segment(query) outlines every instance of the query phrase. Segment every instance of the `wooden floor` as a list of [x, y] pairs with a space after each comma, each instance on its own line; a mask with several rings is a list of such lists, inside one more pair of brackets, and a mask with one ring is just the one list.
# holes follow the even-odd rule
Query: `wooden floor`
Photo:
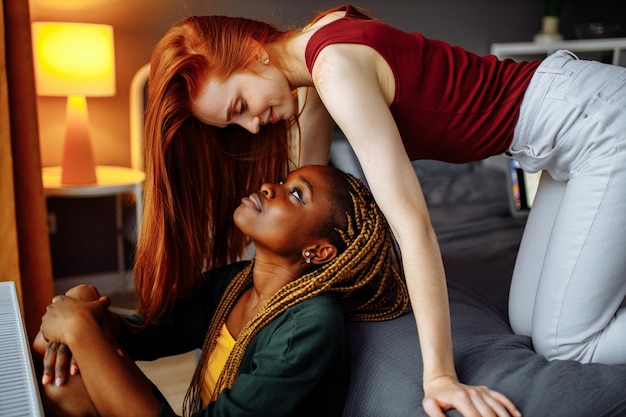
[[150, 362], [138, 362], [138, 365], [147, 376], [151, 379], [164, 395], [173, 409], [178, 415], [182, 415], [182, 403], [196, 366], [196, 352], [191, 352], [186, 354], [164, 358]]

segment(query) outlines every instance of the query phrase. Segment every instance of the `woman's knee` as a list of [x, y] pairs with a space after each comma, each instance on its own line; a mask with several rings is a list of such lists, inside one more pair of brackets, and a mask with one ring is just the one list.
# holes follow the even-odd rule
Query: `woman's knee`
[[85, 284], [81, 284], [68, 290], [65, 295], [74, 298], [86, 301], [94, 301], [99, 299], [100, 294], [96, 287], [89, 285]]
[[68, 378], [63, 386], [57, 386], [49, 384], [41, 387], [41, 394], [44, 410], [47, 417], [65, 416], [66, 417], [90, 417], [99, 415], [90, 398], [81, 376], [78, 374]]
[[554, 329], [549, 326], [536, 326], [536, 320], [533, 328], [531, 337], [535, 351], [550, 360], [574, 360], [583, 363], [588, 363], [593, 362], [593, 358], [597, 345], [598, 337], [584, 337], [581, 335], [560, 335]]

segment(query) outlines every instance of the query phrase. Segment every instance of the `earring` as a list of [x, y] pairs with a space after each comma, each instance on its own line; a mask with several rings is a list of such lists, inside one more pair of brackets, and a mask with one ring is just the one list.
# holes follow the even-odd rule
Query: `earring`
[[270, 63], [270, 59], [269, 58], [265, 58], [263, 62], [266, 66], [267, 65]]
[[311, 263], [311, 257], [310, 259], [311, 254], [310, 251], [306, 251], [304, 255], [305, 255], [306, 258], [305, 261], [308, 265], [309, 264]]

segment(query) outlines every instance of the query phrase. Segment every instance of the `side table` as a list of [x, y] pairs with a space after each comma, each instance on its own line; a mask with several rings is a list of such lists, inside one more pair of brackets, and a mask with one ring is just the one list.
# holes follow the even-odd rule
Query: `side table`
[[46, 197], [88, 198], [93, 197], [116, 196], [116, 221], [118, 268], [121, 277], [125, 276], [125, 266], [123, 233], [122, 194], [133, 193], [136, 198], [136, 236], [138, 242], [142, 215], [144, 172], [139, 170], [124, 167], [112, 166], [96, 166], [97, 183], [86, 185], [66, 185], [61, 183], [61, 166], [42, 167], [42, 178], [44, 193]]

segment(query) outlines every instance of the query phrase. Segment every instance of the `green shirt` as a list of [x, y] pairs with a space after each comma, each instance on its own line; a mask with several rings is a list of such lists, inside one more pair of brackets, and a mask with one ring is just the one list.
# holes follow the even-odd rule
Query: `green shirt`
[[[295, 305], [274, 320], [253, 339], [247, 349], [241, 365], [239, 377], [232, 388], [223, 390], [217, 400], [193, 416], [223, 416], [278, 417], [283, 416], [306, 417], [324, 417], [341, 416], [347, 392], [349, 374], [343, 312], [334, 294], [326, 293]], [[134, 360], [150, 360], [201, 348], [212, 317], [228, 283], [247, 263], [241, 262], [233, 265], [208, 272], [204, 276], [204, 284], [192, 297], [179, 300], [168, 320], [160, 324], [153, 324], [139, 332], [132, 332], [129, 325], [123, 328], [120, 344]], [[170, 406], [164, 402], [160, 415], [165, 416], [175, 415]], [[128, 322], [140, 322], [142, 317], [136, 315], [126, 318]]]

